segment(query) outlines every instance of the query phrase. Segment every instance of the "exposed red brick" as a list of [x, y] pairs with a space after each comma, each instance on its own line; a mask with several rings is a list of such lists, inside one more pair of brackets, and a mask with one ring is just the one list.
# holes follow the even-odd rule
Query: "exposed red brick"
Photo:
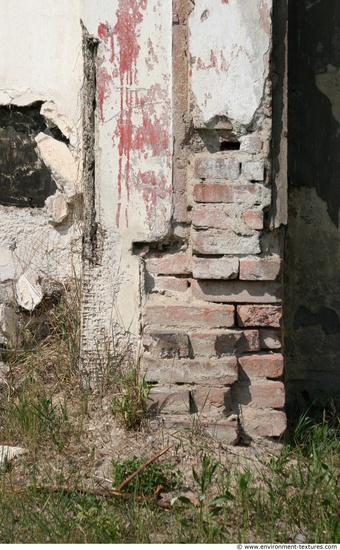
[[192, 210], [192, 222], [195, 227], [203, 228], [207, 228], [226, 229], [230, 228], [230, 218], [226, 213], [221, 210], [215, 209], [196, 209], [198, 208]]
[[157, 359], [145, 353], [141, 360], [141, 367], [147, 382], [157, 382], [161, 384], [200, 384], [206, 386], [219, 387], [233, 384], [238, 378], [237, 360], [235, 356], [225, 356], [218, 359], [180, 359], [176, 358], [170, 359]]
[[246, 225], [252, 229], [257, 230], [262, 230], [264, 225], [263, 224], [263, 212], [259, 210], [249, 210], [251, 211], [247, 211], [242, 214], [242, 219], [246, 224]]
[[190, 273], [190, 269], [188, 265], [188, 255], [183, 252], [178, 252], [180, 253], [168, 254], [161, 253], [150, 256], [145, 259], [145, 263], [147, 272], [156, 275], [182, 275]]
[[270, 256], [272, 257], [260, 258], [240, 258], [240, 273], [239, 278], [242, 280], [273, 280], [277, 279], [280, 271], [281, 263], [281, 259], [277, 256]]
[[195, 157], [194, 170], [195, 177], [203, 179], [214, 179], [235, 180], [239, 178], [240, 172], [240, 163], [236, 161], [214, 155], [207, 156]]
[[252, 203], [257, 200], [261, 201], [262, 188], [258, 185], [229, 185], [221, 183], [208, 183], [196, 184], [194, 187], [194, 199], [196, 202], [209, 203], [237, 203], [241, 204], [250, 202]]
[[193, 270], [193, 276], [197, 279], [223, 279], [236, 278], [238, 275], [238, 271], [239, 261], [237, 257], [208, 258], [199, 258], [194, 256], [192, 260]]
[[145, 308], [145, 324], [157, 326], [192, 327], [205, 327], [210, 329], [217, 328], [228, 328], [234, 326], [234, 315], [235, 309], [233, 305], [200, 305], [196, 306], [190, 305], [185, 306], [177, 305], [155, 305], [147, 304]]
[[282, 382], [275, 382], [266, 380], [261, 383], [251, 384], [236, 383], [232, 387], [232, 393], [233, 399], [237, 401], [238, 404], [247, 405], [251, 403], [256, 406], [268, 408], [283, 408], [285, 401], [285, 397], [284, 386]]
[[282, 315], [282, 309], [280, 306], [266, 305], [250, 305], [245, 305], [237, 306], [237, 317], [238, 325], [242, 327], [254, 327], [258, 326], [265, 327], [280, 327]]
[[248, 409], [243, 411], [242, 418], [242, 423], [245, 431], [252, 436], [273, 437], [280, 437], [284, 432], [286, 428], [286, 416], [284, 412], [272, 410], [252, 410]]
[[254, 282], [235, 281], [233, 280], [221, 281], [191, 280], [192, 293], [195, 298], [205, 300], [211, 302], [217, 302], [264, 303], [275, 303], [280, 301], [281, 295], [281, 288], [279, 284], [274, 282], [267, 283], [258, 281]]
[[228, 414], [232, 412], [231, 388], [218, 388], [196, 387], [191, 392], [192, 401], [191, 408], [191, 412], [203, 413], [210, 412], [214, 408], [221, 409], [221, 413]]
[[170, 358], [177, 357], [182, 358], [189, 357], [189, 339], [187, 334], [183, 332], [166, 332], [154, 332], [144, 335], [143, 340], [143, 345], [146, 350], [151, 352], [155, 356], [162, 358]]
[[190, 340], [193, 350], [194, 356], [215, 356], [229, 355], [237, 353], [251, 352], [260, 350], [259, 332], [257, 330], [239, 331], [227, 330], [229, 331], [221, 331], [213, 333], [189, 333]]
[[154, 415], [159, 414], [175, 413], [180, 414], [189, 412], [189, 391], [187, 390], [176, 389], [176, 391], [155, 388], [151, 390], [148, 396], [148, 402], [147, 404], [149, 412]]
[[261, 349], [271, 349], [276, 350], [281, 348], [281, 331], [279, 330], [267, 329], [261, 329], [260, 332], [260, 341]]
[[167, 276], [155, 277], [150, 276], [147, 282], [147, 291], [157, 292], [161, 293], [168, 292], [185, 292], [188, 287], [188, 279], [184, 278], [168, 277]]
[[279, 353], [274, 353], [272, 354], [268, 354], [246, 355], [238, 358], [239, 365], [247, 376], [251, 379], [260, 378], [269, 378], [273, 379], [281, 377], [283, 373], [284, 362], [283, 355]]

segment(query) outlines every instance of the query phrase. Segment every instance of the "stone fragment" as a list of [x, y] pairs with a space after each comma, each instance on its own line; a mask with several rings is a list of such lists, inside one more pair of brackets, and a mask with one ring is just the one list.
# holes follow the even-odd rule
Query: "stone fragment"
[[47, 198], [45, 202], [45, 210], [49, 220], [53, 225], [57, 225], [63, 222], [67, 218], [69, 211], [68, 204], [63, 194], [57, 191], [55, 194]]
[[0, 467], [7, 464], [7, 463], [21, 455], [29, 453], [28, 452], [28, 450], [24, 448], [12, 446], [4, 445], [0, 445]]
[[192, 261], [193, 263], [193, 277], [197, 279], [232, 279], [237, 278], [239, 269], [239, 261], [237, 257], [206, 258], [194, 257]]
[[241, 143], [240, 147], [240, 151], [246, 153], [255, 154], [261, 152], [261, 151], [263, 147], [263, 143], [260, 137], [256, 136], [246, 135], [241, 138], [240, 143]]
[[31, 311], [40, 303], [43, 297], [42, 289], [41, 288], [37, 274], [31, 274], [27, 275], [23, 274], [20, 277], [16, 285], [16, 295], [17, 303], [26, 310]]
[[37, 144], [38, 153], [40, 157], [51, 172], [52, 176], [58, 187], [65, 195], [68, 202], [71, 202], [76, 196], [80, 194], [80, 164], [79, 159], [74, 158], [66, 144], [53, 138], [41, 132], [37, 136], [35, 140]]

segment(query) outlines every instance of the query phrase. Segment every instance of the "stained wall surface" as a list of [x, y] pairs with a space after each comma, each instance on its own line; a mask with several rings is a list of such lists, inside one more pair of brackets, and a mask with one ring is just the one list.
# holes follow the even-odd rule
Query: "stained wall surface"
[[[281, 324], [282, 220], [277, 214], [277, 176], [272, 173], [272, 0], [106, 0], [38, 1], [20, 11], [21, 2], [1, 0], [4, 43], [0, 69], [3, 85], [0, 97], [1, 109], [13, 109], [12, 121], [1, 126], [0, 144], [16, 164], [8, 131], [15, 137], [35, 117], [25, 148], [36, 155], [29, 185], [44, 183], [43, 204], [34, 202], [24, 190], [25, 164], [17, 177], [9, 179], [9, 197], [14, 184], [22, 204], [2, 205], [1, 232], [2, 320], [11, 326], [10, 304], [32, 311], [44, 298], [43, 279], [68, 277], [74, 265], [82, 283], [80, 367], [84, 383], [92, 384], [100, 374], [106, 359], [121, 344], [140, 351], [142, 372], [153, 388], [150, 394], [150, 412], [170, 427], [192, 425], [192, 418], [199, 414], [203, 425], [221, 440], [235, 444], [256, 437], [278, 438], [285, 428]], [[24, 106], [34, 111], [23, 122], [20, 118]], [[14, 26], [24, 37], [20, 44], [14, 40]]]
[[327, 0], [321, 2], [301, 2], [291, 5], [289, 16], [289, 212], [286, 244], [285, 267], [285, 332], [286, 372], [288, 399], [292, 410], [302, 410], [311, 399], [326, 400], [333, 396], [339, 398], [340, 386], [339, 354], [340, 314], [339, 214], [340, 198], [340, 159], [339, 155], [340, 139], [339, 87], [340, 83], [340, 7], [338, 3]]

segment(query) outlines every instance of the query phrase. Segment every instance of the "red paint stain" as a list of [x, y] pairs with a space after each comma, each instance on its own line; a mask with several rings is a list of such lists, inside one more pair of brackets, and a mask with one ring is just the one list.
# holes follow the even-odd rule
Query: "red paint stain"
[[[98, 90], [98, 103], [101, 120], [105, 122], [103, 106], [110, 96], [112, 87], [118, 87], [114, 80], [119, 79], [120, 98], [116, 129], [112, 137], [114, 145], [118, 148], [119, 155], [117, 188], [118, 194], [118, 201], [116, 215], [116, 226], [120, 227], [122, 201], [124, 189], [126, 199], [130, 200], [130, 191], [132, 187], [140, 191], [146, 206], [150, 225], [153, 217], [152, 209], [156, 210], [157, 199], [168, 195], [168, 184], [165, 176], [158, 177], [154, 171], [136, 173], [135, 167], [142, 153], [145, 159], [151, 156], [165, 156], [171, 166], [170, 147], [170, 132], [169, 109], [167, 93], [157, 83], [147, 90], [137, 89], [138, 79], [137, 60], [140, 52], [139, 39], [139, 26], [143, 20], [143, 11], [147, 6], [147, 0], [119, 0], [119, 6], [116, 13], [117, 21], [113, 28], [107, 23], [101, 23], [98, 28], [98, 34], [102, 41], [104, 52], [103, 57], [98, 60], [97, 76]], [[152, 61], [158, 61], [150, 37], [148, 41], [149, 54]], [[155, 108], [155, 104], [164, 104], [158, 113]], [[126, 208], [125, 213], [125, 222], [128, 227], [128, 212]]]
[[[210, 62], [206, 63], [199, 57], [197, 59], [197, 65], [196, 65], [198, 70], [206, 70], [210, 69], [215, 68], [217, 73], [219, 73], [220, 68], [218, 64], [217, 58], [215, 53], [212, 49], [210, 52], [210, 56], [209, 61]], [[223, 58], [222, 60], [222, 65], [223, 63]]]
[[271, 29], [271, 10], [269, 6], [268, 5], [267, 0], [261, 0], [260, 9], [260, 24], [268, 36], [270, 35]]
[[228, 4], [229, 2], [229, 0], [222, 0], [222, 4]]

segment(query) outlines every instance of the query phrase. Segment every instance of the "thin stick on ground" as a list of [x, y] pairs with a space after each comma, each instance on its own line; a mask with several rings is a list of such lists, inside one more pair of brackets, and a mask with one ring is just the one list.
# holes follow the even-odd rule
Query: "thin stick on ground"
[[173, 447], [172, 443], [165, 448], [161, 451], [155, 455], [146, 462], [140, 466], [137, 470], [130, 475], [120, 484], [116, 490], [120, 491], [137, 475], [144, 469], [149, 465], [154, 462], [160, 457], [171, 449]]

